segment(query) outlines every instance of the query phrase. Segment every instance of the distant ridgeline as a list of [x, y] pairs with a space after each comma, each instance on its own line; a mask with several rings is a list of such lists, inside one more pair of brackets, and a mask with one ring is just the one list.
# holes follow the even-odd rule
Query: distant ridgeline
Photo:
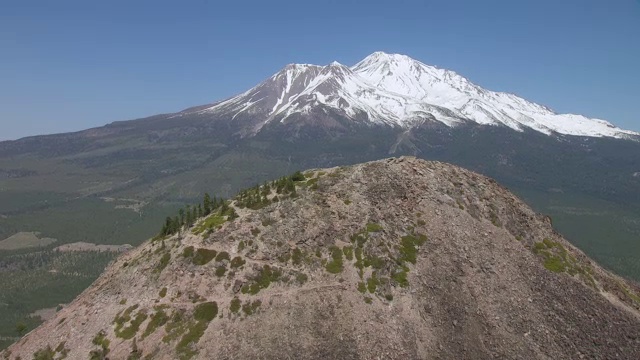
[[[189, 228], [195, 224], [200, 218], [208, 217], [205, 221], [194, 229], [194, 233], [199, 234], [205, 231], [210, 231], [219, 226], [226, 221], [236, 219], [237, 215], [234, 208], [229, 206], [232, 201], [219, 198], [215, 196], [211, 197], [209, 193], [205, 193], [202, 202], [196, 205], [188, 205], [184, 208], [179, 209], [178, 214], [172, 218], [168, 216], [165, 221], [160, 232], [153, 240], [158, 240], [177, 233], [181, 231], [184, 227]], [[235, 200], [235, 206], [239, 208], [249, 208], [255, 210], [262, 208], [281, 199], [297, 197], [296, 188], [296, 182], [302, 182], [306, 180], [305, 175], [298, 171], [291, 175], [282, 177], [278, 179], [240, 191], [233, 200]], [[273, 188], [278, 195], [269, 200], [267, 196]], [[315, 182], [311, 186], [315, 186]]]

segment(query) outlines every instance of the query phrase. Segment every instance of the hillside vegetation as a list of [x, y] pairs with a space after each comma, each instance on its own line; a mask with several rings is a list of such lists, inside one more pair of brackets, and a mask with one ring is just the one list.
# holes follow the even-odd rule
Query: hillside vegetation
[[77, 299], [2, 355], [10, 358], [30, 358], [39, 354], [73, 358], [184, 359], [207, 358], [383, 358], [400, 359], [449, 358], [572, 358], [578, 353], [586, 358], [638, 358], [640, 331], [640, 287], [602, 269], [553, 230], [548, 217], [539, 215], [490, 178], [450, 165], [404, 157], [344, 167], [308, 170], [249, 188], [226, 200], [214, 197], [188, 209], [182, 222], [180, 213], [163, 221], [157, 236], [115, 260], [95, 283]]

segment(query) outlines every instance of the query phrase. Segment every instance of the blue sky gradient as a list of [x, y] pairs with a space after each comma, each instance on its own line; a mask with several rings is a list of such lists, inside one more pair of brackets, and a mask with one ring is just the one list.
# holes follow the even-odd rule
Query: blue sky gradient
[[640, 131], [637, 103], [640, 99], [640, 2], [636, 0], [548, 0], [526, 1], [501, 0], [375, 1], [203, 1], [138, 1], [5, 0], [0, 10], [0, 141], [31, 135], [79, 130], [121, 120], [143, 117], [216, 101], [246, 90], [292, 62], [327, 64], [334, 60], [350, 66], [376, 50], [406, 54], [425, 63], [453, 70], [487, 89], [510, 92], [560, 111], [607, 119], [621, 127]]

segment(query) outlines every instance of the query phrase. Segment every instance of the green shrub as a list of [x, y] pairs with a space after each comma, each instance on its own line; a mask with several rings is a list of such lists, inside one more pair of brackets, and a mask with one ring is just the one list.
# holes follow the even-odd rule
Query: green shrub
[[155, 332], [157, 328], [164, 326], [168, 322], [169, 318], [162, 308], [159, 308], [156, 313], [152, 315], [150, 320], [145, 330], [142, 335], [142, 339], [143, 339]]
[[211, 249], [200, 248], [196, 250], [195, 255], [192, 260], [193, 264], [198, 265], [204, 265], [208, 263], [215, 258], [217, 253], [216, 251]]
[[314, 178], [307, 180], [306, 185], [310, 187], [310, 189], [315, 190], [317, 189], [317, 183], [319, 179], [320, 178]]
[[382, 269], [385, 265], [386, 264], [385, 260], [381, 258], [376, 256], [371, 256], [373, 257], [368, 257], [363, 260], [363, 264], [365, 268], [370, 266], [374, 268], [375, 269]]
[[391, 278], [400, 286], [403, 287], [407, 287], [409, 284], [407, 277], [407, 269], [401, 269], [393, 273]]
[[184, 256], [182, 257], [188, 258], [193, 256], [194, 252], [194, 247], [192, 246], [187, 246], [189, 247], [185, 247], [182, 254]]
[[163, 298], [166, 296], [167, 292], [167, 288], [165, 287], [164, 287], [160, 290], [159, 295], [162, 299]]
[[258, 307], [262, 306], [261, 305], [261, 301], [260, 300], [256, 300], [252, 302], [249, 301], [242, 305], [242, 310], [247, 316], [251, 315], [257, 311]]
[[260, 290], [268, 288], [272, 282], [278, 281], [282, 275], [281, 269], [273, 268], [273, 269], [268, 265], [264, 265], [262, 269], [259, 272], [257, 276], [253, 279], [253, 283], [244, 285], [241, 290], [244, 293], [248, 293], [253, 295], [257, 294]]
[[353, 259], [353, 247], [351, 246], [347, 246], [343, 248], [343, 252], [347, 260], [352, 261]]
[[361, 232], [359, 233], [353, 234], [350, 238], [352, 243], [354, 243], [356, 247], [361, 248], [362, 248], [368, 239], [368, 233], [366, 232]]
[[238, 268], [243, 266], [246, 262], [242, 257], [238, 256], [237, 256], [233, 258], [230, 263], [231, 268]]
[[197, 323], [188, 325], [188, 331], [183, 336], [176, 346], [176, 352], [180, 360], [186, 360], [190, 359], [197, 354], [197, 351], [195, 350], [193, 345], [197, 344], [204, 332], [208, 326], [208, 322], [202, 321], [198, 321]]
[[48, 346], [37, 351], [33, 354], [33, 359], [36, 360], [54, 360], [54, 358], [56, 354], [54, 350], [52, 349], [50, 345], [46, 345]]
[[163, 271], [169, 263], [171, 256], [169, 252], [165, 252], [160, 259], [159, 263], [156, 265], [155, 272], [157, 272], [158, 273]]
[[286, 264], [291, 259], [291, 255], [289, 251], [288, 251], [278, 256], [278, 260], [281, 262]]
[[140, 326], [148, 317], [145, 311], [139, 311], [137, 315], [133, 319], [128, 327], [120, 328], [116, 327], [115, 332], [116, 336], [123, 339], [128, 340], [133, 338], [136, 334]]
[[544, 263], [544, 267], [549, 270], [557, 273], [566, 271], [567, 267], [566, 264], [563, 259], [557, 256], [551, 256], [547, 258], [546, 258]]
[[379, 284], [379, 282], [376, 276], [375, 271], [367, 281], [367, 288], [370, 293], [375, 293], [376, 289]]
[[185, 316], [185, 311], [181, 309], [176, 309], [173, 313], [170, 320], [165, 327], [166, 334], [161, 341], [168, 343], [180, 337], [183, 333], [187, 331], [187, 328], [190, 324]]
[[228, 252], [224, 251], [222, 251], [215, 257], [216, 262], [221, 262], [225, 260], [229, 261], [230, 260], [230, 256]]
[[375, 223], [368, 223], [366, 226], [366, 231], [369, 232], [377, 232], [382, 231], [382, 227], [379, 224]]
[[215, 273], [216, 276], [221, 277], [225, 274], [227, 270], [225, 266], [220, 266], [216, 268]]
[[130, 321], [131, 319], [131, 313], [139, 307], [139, 306], [140, 305], [136, 304], [131, 306], [126, 309], [122, 313], [118, 313], [114, 319], [113, 323], [116, 324], [116, 330], [119, 330], [125, 323]]
[[110, 342], [106, 337], [106, 333], [103, 331], [99, 331], [96, 335], [92, 340], [93, 344], [100, 347], [100, 350], [94, 350], [90, 352], [90, 359], [104, 359], [109, 352], [109, 348]]
[[356, 261], [355, 266], [357, 268], [362, 272], [364, 268], [363, 253], [363, 251], [361, 247], [356, 247], [355, 250], [355, 257]]
[[106, 337], [106, 333], [103, 331], [101, 331], [93, 338], [92, 343], [95, 345], [99, 346], [103, 348], [108, 348], [110, 343], [110, 342]]
[[427, 239], [426, 236], [420, 234], [418, 237], [411, 235], [406, 235], [401, 238], [400, 254], [399, 259], [402, 262], [407, 261], [413, 264], [417, 263], [416, 262], [417, 256], [417, 247], [422, 246]]
[[493, 225], [497, 227], [501, 227], [501, 225], [498, 217], [492, 210], [489, 215], [490, 215], [490, 219]]
[[296, 281], [300, 284], [302, 285], [303, 284], [308, 280], [308, 276], [304, 273], [297, 273], [296, 276]]
[[241, 301], [236, 297], [235, 297], [231, 300], [230, 305], [230, 311], [233, 313], [238, 313], [241, 307]]
[[333, 274], [339, 273], [343, 271], [343, 258], [342, 260], [343, 253], [340, 248], [336, 246], [330, 247], [332, 261], [328, 262], [325, 267], [327, 271]]
[[357, 287], [358, 291], [364, 294], [367, 290], [366, 284], [363, 282], [359, 282]]
[[303, 256], [302, 251], [298, 248], [294, 248], [292, 252], [291, 260], [292, 260], [293, 265], [300, 265], [302, 262]]
[[535, 254], [540, 255], [544, 258], [543, 266], [550, 271], [558, 273], [566, 272], [572, 275], [580, 274], [586, 279], [589, 284], [593, 286], [595, 283], [592, 276], [589, 273], [589, 266], [583, 266], [570, 254], [567, 251], [561, 243], [546, 238], [541, 242], [535, 243], [532, 250]]
[[299, 171], [298, 171], [291, 175], [291, 180], [295, 182], [298, 181], [302, 181], [306, 180], [305, 176]]
[[217, 302], [213, 301], [214, 302], [207, 302], [198, 304], [195, 308], [194, 313], [194, 318], [198, 321], [204, 321], [209, 322], [213, 320], [217, 316], [218, 310]]

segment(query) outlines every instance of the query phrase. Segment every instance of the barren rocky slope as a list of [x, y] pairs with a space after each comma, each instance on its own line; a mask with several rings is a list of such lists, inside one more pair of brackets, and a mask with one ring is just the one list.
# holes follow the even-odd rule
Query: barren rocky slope
[[276, 359], [327, 358], [354, 359], [473, 359], [496, 358], [519, 359], [640, 359], [640, 288], [602, 269], [554, 232], [549, 219], [537, 214], [493, 180], [451, 165], [403, 157], [338, 168], [308, 171], [291, 186], [278, 187], [276, 183], [249, 190], [231, 202], [232, 211], [219, 210], [177, 235], [154, 239], [118, 258], [90, 288], [54, 317], [3, 352], [4, 358], [79, 359], [219, 359], [242, 358]]

